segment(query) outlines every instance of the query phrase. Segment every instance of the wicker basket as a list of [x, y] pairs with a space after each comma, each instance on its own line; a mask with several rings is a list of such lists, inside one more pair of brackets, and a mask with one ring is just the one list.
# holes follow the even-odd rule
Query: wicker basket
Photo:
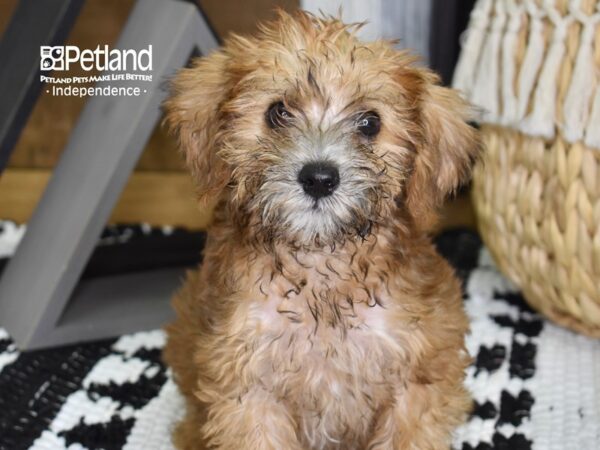
[[600, 336], [600, 0], [479, 0], [473, 14], [453, 83], [476, 105], [482, 108], [480, 122], [486, 149], [483, 163], [475, 169], [473, 196], [481, 234], [501, 270], [522, 289], [526, 299], [533, 307], [560, 324], [591, 336]]

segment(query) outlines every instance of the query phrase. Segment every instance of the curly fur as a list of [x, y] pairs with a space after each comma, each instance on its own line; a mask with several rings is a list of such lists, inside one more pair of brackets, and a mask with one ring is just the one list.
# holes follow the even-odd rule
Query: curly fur
[[[173, 302], [178, 318], [169, 327], [165, 357], [187, 401], [187, 414], [173, 435], [179, 449], [447, 449], [453, 428], [464, 419], [471, 402], [462, 382], [468, 360], [463, 341], [468, 325], [461, 301], [460, 286], [448, 264], [436, 253], [427, 234], [436, 219], [436, 207], [467, 177], [480, 148], [476, 132], [465, 123], [469, 109], [453, 91], [436, 85], [437, 78], [386, 42], [362, 43], [353, 36], [356, 27], [298, 12], [263, 26], [257, 37], [231, 37], [218, 52], [197, 60], [173, 79], [171, 96], [165, 104], [167, 123], [178, 136], [201, 198], [219, 198], [200, 270], [191, 274]], [[302, 165], [315, 160], [329, 161], [340, 169], [340, 187], [330, 196], [316, 202], [304, 193], [296, 178]], [[381, 132], [369, 140], [356, 133], [356, 116], [374, 109], [381, 117]], [[294, 116], [288, 127], [273, 130], [266, 125], [265, 110], [281, 100]]]

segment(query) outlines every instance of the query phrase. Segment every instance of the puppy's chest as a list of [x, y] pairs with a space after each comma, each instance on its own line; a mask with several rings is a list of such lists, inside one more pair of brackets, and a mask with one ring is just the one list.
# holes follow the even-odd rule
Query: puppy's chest
[[251, 306], [251, 311], [255, 316], [259, 328], [265, 331], [285, 328], [298, 333], [302, 332], [309, 338], [327, 341], [347, 337], [351, 330], [364, 332], [384, 330], [384, 293], [387, 288], [386, 280], [373, 274], [369, 276], [368, 271], [354, 267], [346, 262], [330, 258], [314, 258], [310, 264], [301, 265], [297, 263], [285, 268], [281, 274], [261, 274], [257, 283], [257, 295]]
[[387, 308], [390, 304], [385, 277], [359, 270], [342, 261], [322, 258], [314, 260], [309, 264], [293, 266], [283, 275], [263, 279], [259, 286], [259, 294], [251, 304], [249, 314], [251, 330], [265, 353], [270, 368], [275, 368], [281, 373], [294, 373], [301, 377], [308, 373], [320, 373], [323, 381], [332, 378], [382, 382], [381, 377], [390, 370], [391, 355], [397, 350], [386, 320]]

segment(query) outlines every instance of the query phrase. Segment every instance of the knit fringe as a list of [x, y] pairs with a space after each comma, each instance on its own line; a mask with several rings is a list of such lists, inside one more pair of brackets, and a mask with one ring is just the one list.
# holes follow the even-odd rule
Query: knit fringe
[[[523, 119], [526, 115], [530, 97], [542, 63], [545, 51], [544, 36], [544, 30], [543, 19], [547, 16], [542, 10], [538, 9], [534, 2], [529, 1], [525, 3], [526, 11], [529, 16], [530, 26], [528, 37], [528, 46], [526, 50], [520, 73], [518, 87], [518, 109], [514, 124]], [[509, 64], [515, 65], [514, 61]]]
[[502, 44], [502, 97], [504, 102], [502, 112], [501, 123], [507, 125], [513, 123], [517, 118], [517, 106], [518, 104], [514, 81], [515, 77], [516, 67], [514, 63], [516, 57], [518, 33], [522, 25], [523, 17], [523, 8], [517, 4], [515, 0], [507, 0], [507, 8], [508, 14], [507, 31], [504, 36]]
[[471, 14], [469, 27], [463, 36], [463, 43], [461, 55], [456, 67], [454, 75], [454, 86], [468, 95], [471, 93], [475, 76], [475, 72], [478, 65], [482, 45], [487, 28], [492, 5], [492, 0], [479, 0]]
[[492, 20], [490, 32], [488, 34], [482, 50], [481, 62], [478, 68], [473, 89], [472, 98], [474, 103], [482, 108], [484, 113], [483, 121], [487, 121], [490, 118], [498, 117], [500, 110], [499, 87], [500, 72], [499, 67], [499, 61], [500, 45], [502, 41], [502, 33], [506, 20], [504, 2], [495, 2], [495, 15]]
[[534, 95], [534, 101], [531, 114], [521, 122], [520, 129], [527, 134], [552, 139], [555, 134], [555, 124], [558, 78], [566, 48], [566, 38], [569, 25], [571, 21], [570, 17], [564, 18], [552, 7], [553, 0], [547, 0], [543, 3], [548, 6], [547, 13], [547, 18], [552, 22], [554, 31], [549, 50], [543, 64], [541, 72], [537, 81], [537, 86]]
[[563, 132], [566, 139], [573, 142], [583, 139], [589, 115], [590, 102], [596, 89], [596, 77], [595, 73], [598, 69], [594, 67], [594, 56], [593, 43], [595, 31], [600, 15], [586, 16], [579, 11], [581, 0], [572, 0], [571, 4], [572, 14], [583, 26], [580, 39], [580, 43], [570, 86], [565, 99], [564, 108], [565, 119]]
[[[600, 149], [600, 67], [595, 58], [595, 43], [600, 24], [600, 0], [596, 1], [594, 13], [585, 12], [582, 5], [583, 0], [568, 0], [568, 11], [564, 13], [558, 9], [557, 0], [479, 0], [473, 12], [453, 81], [454, 87], [460, 90], [468, 100], [483, 110], [481, 122], [511, 127], [532, 136], [554, 139], [559, 131], [570, 144], [581, 140], [587, 146]], [[567, 57], [567, 39], [577, 25], [578, 30], [576, 56]], [[526, 33], [526, 47], [521, 50], [519, 39], [520, 33]], [[522, 52], [522, 59], [518, 62], [518, 52]], [[565, 71], [565, 65], [573, 65]]]

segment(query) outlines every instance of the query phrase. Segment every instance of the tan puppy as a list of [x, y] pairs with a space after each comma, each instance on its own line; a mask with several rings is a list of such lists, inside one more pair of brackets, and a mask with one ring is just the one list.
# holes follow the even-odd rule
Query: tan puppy
[[462, 382], [468, 360], [463, 340], [468, 325], [462, 304], [459, 284], [448, 264], [437, 254], [427, 235], [440, 202], [466, 178], [480, 147], [475, 133], [465, 122], [466, 106], [453, 91], [436, 85], [437, 79], [431, 72], [413, 65], [410, 57], [385, 42], [361, 43], [353, 36], [354, 28], [333, 19], [318, 19], [306, 13], [282, 14], [276, 22], [265, 25], [256, 38], [231, 37], [221, 50], [197, 61], [174, 78], [171, 98], [165, 103], [168, 124], [178, 135], [201, 196], [217, 196], [219, 201], [199, 272], [191, 274], [173, 302], [179, 318], [169, 326], [165, 356], [187, 401], [187, 414], [173, 436], [179, 449], [215, 448], [232, 450], [359, 449], [449, 449], [452, 429], [464, 419], [471, 402]]

